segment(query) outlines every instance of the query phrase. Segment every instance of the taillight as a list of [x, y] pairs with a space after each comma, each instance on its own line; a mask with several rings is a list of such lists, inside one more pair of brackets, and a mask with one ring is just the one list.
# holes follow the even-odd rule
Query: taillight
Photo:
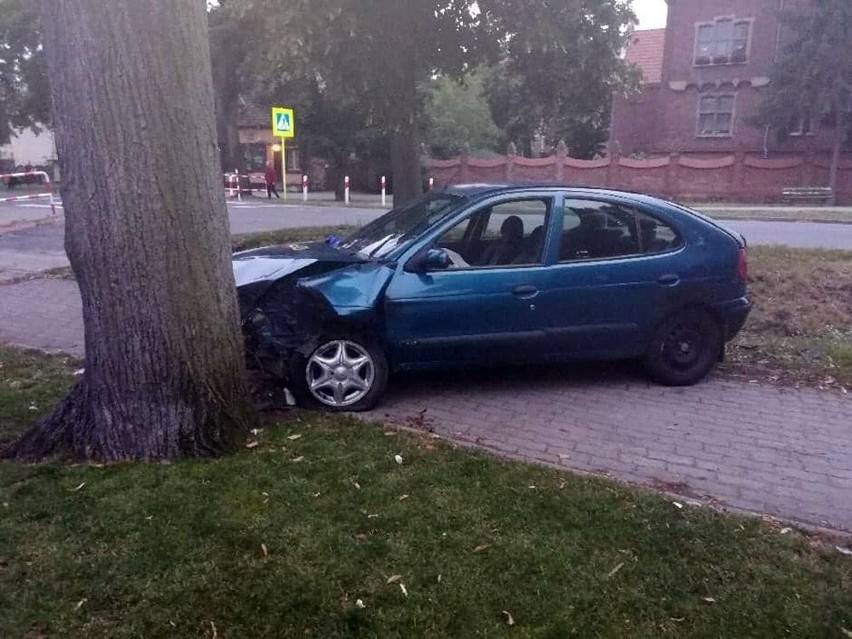
[[748, 265], [747, 252], [745, 248], [740, 248], [738, 252], [737, 269], [737, 276], [742, 282], [747, 282], [748, 278]]

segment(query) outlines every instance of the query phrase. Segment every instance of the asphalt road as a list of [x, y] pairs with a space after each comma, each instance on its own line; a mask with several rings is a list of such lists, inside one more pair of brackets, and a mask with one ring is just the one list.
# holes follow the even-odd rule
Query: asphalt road
[[[384, 211], [374, 208], [286, 205], [261, 201], [229, 204], [229, 209], [232, 233], [239, 234], [273, 230], [283, 228], [345, 224], [362, 225], [381, 215]], [[725, 224], [743, 234], [751, 245], [781, 244], [799, 248], [820, 248], [852, 250], [852, 224], [830, 224], [826, 223], [728, 220]], [[63, 253], [64, 230], [62, 224], [54, 223], [3, 232], [0, 225], [0, 251], [13, 251], [17, 253]], [[8, 209], [21, 205], [9, 204], [0, 204], [0, 219], [14, 219], [15, 212]]]

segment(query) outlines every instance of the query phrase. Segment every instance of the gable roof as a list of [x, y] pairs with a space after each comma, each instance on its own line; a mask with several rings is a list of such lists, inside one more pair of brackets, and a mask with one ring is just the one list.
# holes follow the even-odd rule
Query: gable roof
[[625, 60], [638, 66], [642, 71], [645, 83], [661, 83], [664, 51], [665, 35], [666, 29], [662, 29], [638, 30], [634, 32], [626, 49]]

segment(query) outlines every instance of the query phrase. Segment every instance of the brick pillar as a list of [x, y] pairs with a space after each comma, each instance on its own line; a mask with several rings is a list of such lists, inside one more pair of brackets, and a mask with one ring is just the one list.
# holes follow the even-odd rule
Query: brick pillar
[[554, 176], [556, 184], [563, 184], [565, 181], [565, 159], [568, 154], [568, 150], [564, 140], [560, 140], [556, 149], [554, 169]]
[[505, 178], [507, 183], [512, 183], [514, 180], [514, 167], [517, 154], [517, 148], [514, 142], [510, 142], [508, 145], [507, 150], [505, 170]]
[[460, 164], [459, 168], [460, 184], [468, 183], [471, 181], [470, 176], [469, 157], [470, 147], [465, 143], [459, 158]]
[[747, 155], [742, 151], [736, 151], [734, 165], [732, 168], [732, 182], [730, 190], [735, 199], [742, 201], [748, 199], [748, 194], [746, 191], [745, 177], [746, 171], [745, 160]]
[[664, 194], [667, 198], [674, 199], [677, 193], [679, 195], [682, 188], [679, 179], [679, 166], [678, 162], [680, 154], [676, 152], [669, 155], [669, 163], [666, 168], [666, 172], [664, 180]]
[[623, 187], [619, 182], [619, 176], [620, 178], [618, 163], [621, 156], [619, 151], [615, 150], [610, 156], [610, 163], [607, 168], [606, 181], [605, 187], [609, 188], [618, 189]]

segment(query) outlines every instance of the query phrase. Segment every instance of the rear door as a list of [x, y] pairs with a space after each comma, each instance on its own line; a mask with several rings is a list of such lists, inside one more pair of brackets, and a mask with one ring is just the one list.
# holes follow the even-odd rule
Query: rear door
[[690, 271], [689, 258], [684, 254], [682, 237], [674, 226], [631, 205], [605, 199], [566, 197], [562, 211], [561, 234], [556, 261], [548, 270], [548, 278], [542, 292], [540, 308], [546, 316], [549, 355], [555, 356], [607, 358], [636, 356], [643, 352], [649, 331], [681, 294]]

